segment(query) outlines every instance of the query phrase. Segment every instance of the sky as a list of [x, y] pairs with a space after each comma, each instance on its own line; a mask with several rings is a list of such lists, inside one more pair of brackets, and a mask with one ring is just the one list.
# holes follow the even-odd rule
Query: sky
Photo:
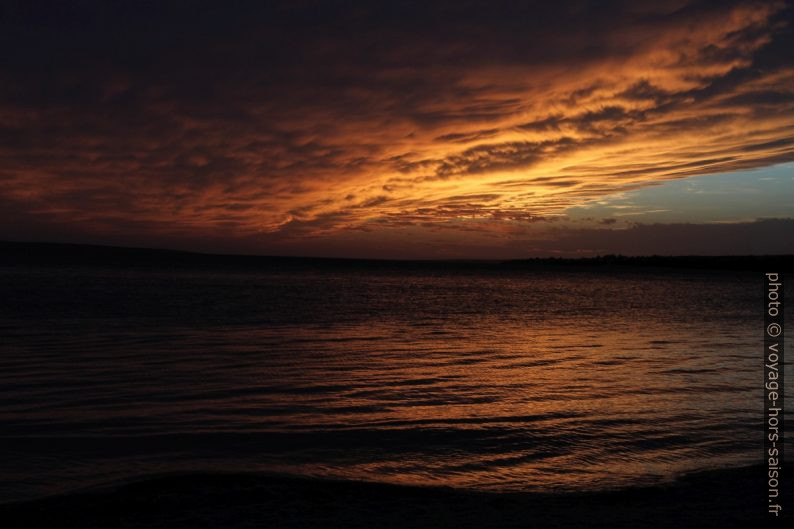
[[261, 2], [79, 1], [67, 2], [3, 2], [0, 12], [0, 239], [122, 245], [247, 254], [390, 258], [517, 258], [548, 256], [794, 253], [794, 8], [788, 2], [681, 1], [434, 2]]

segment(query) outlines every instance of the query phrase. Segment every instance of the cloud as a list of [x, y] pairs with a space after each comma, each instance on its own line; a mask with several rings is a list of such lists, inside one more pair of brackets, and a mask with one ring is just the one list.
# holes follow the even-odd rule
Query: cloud
[[408, 2], [384, 6], [378, 3], [246, 2], [186, 8], [182, 3], [160, 2], [138, 7], [84, 1], [43, 8], [20, 3], [4, 17], [0, 33], [6, 52], [0, 59], [0, 197], [19, 220], [1, 236], [59, 237], [65, 229], [79, 238], [185, 241], [227, 237], [249, 251], [253, 240], [264, 250], [284, 246], [309, 251], [322, 238], [409, 227], [426, 248], [435, 233], [451, 230], [485, 235], [513, 233], [515, 225], [562, 217], [567, 209], [622, 190], [694, 175], [765, 166], [794, 159], [794, 66], [791, 62], [792, 10], [781, 2], [662, 2], [643, 7], [630, 2]]
[[[725, 223], [707, 223], [637, 224], [625, 229], [592, 228], [582, 229], [567, 229], [548, 234], [545, 239], [524, 242], [524, 252], [537, 255], [596, 255], [600, 254], [661, 255], [711, 255], [794, 254], [794, 241], [784, 235], [794, 229], [794, 219], [764, 219], [751, 222]], [[511, 243], [512, 247], [517, 250], [523, 245]]]

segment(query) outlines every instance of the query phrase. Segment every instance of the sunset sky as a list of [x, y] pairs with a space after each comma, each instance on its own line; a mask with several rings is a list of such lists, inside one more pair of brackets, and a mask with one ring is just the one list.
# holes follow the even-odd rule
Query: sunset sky
[[0, 239], [111, 244], [257, 254], [401, 258], [515, 258], [545, 255], [794, 253], [794, 13], [785, 2], [616, 2], [595, 1], [549, 2], [255, 2], [3, 2], [0, 19]]

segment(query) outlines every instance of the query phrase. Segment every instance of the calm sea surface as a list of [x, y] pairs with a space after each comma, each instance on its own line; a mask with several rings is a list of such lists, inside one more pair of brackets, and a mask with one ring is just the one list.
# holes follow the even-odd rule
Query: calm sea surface
[[499, 490], [577, 490], [655, 483], [689, 471], [756, 463], [761, 459], [762, 275], [682, 272], [636, 273], [365, 270], [183, 271], [53, 267], [0, 269], [0, 502], [28, 498], [156, 473], [187, 471], [272, 471], [303, 475]]

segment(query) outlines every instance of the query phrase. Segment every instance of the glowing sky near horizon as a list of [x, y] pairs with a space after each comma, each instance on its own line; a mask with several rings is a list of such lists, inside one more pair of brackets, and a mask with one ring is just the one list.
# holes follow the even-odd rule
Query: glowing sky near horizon
[[43, 8], [18, 4], [2, 13], [3, 56], [0, 65], [0, 238], [162, 246], [208, 251], [371, 257], [468, 257], [493, 258], [604, 253], [791, 253], [794, 183], [794, 71], [791, 6], [781, 2], [656, 2], [652, 8], [631, 2], [484, 3], [472, 2], [428, 2], [394, 5], [300, 2], [267, 5], [202, 3], [188, 9], [171, 3], [111, 4], [89, 1]]

